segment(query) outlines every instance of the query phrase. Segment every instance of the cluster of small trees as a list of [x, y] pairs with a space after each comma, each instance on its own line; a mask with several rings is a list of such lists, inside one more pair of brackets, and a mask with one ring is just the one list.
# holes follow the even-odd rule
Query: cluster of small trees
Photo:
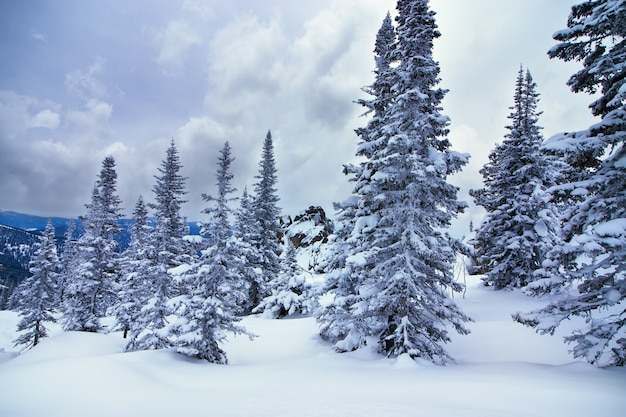
[[[521, 67], [515, 83], [514, 103], [505, 140], [492, 151], [482, 171], [485, 187], [470, 193], [488, 213], [475, 235], [473, 255], [485, 272], [485, 283], [498, 289], [520, 287], [532, 295], [549, 295], [548, 306], [535, 312], [514, 314], [514, 320], [551, 334], [561, 321], [573, 315], [585, 315], [589, 327], [566, 338], [575, 344], [574, 355], [596, 363], [623, 364], [626, 360], [626, 312], [622, 306], [626, 291], [626, 31], [626, 0], [593, 0], [573, 7], [566, 29], [554, 34], [559, 43], [548, 54], [564, 60], [582, 60], [584, 68], [568, 81], [574, 91], [601, 92], [590, 108], [602, 120], [583, 132], [568, 133], [544, 142], [538, 120], [536, 85], [529, 71]], [[388, 13], [377, 35], [375, 49], [375, 81], [366, 90], [373, 98], [359, 101], [371, 118], [365, 127], [357, 129], [359, 164], [343, 167], [354, 183], [353, 196], [337, 204], [336, 229], [331, 239], [324, 292], [333, 294], [331, 301], [316, 311], [321, 336], [342, 352], [368, 346], [387, 356], [407, 355], [442, 364], [452, 360], [443, 347], [450, 329], [466, 335], [468, 318], [450, 296], [464, 287], [453, 278], [457, 253], [471, 250], [445, 232], [452, 219], [467, 207], [446, 178], [462, 169], [470, 156], [453, 151], [447, 137], [449, 121], [439, 106], [447, 91], [439, 88], [439, 67], [432, 57], [433, 40], [440, 35], [427, 0], [398, 0], [396, 26]], [[237, 322], [240, 315], [264, 310], [271, 317], [315, 310], [315, 298], [296, 265], [293, 248], [288, 247], [280, 258], [276, 173], [271, 136], [268, 132], [253, 197], [244, 190], [238, 211], [228, 206], [232, 199], [231, 148], [227, 142], [218, 157], [217, 194], [203, 197], [210, 205], [205, 211], [209, 219], [201, 227], [207, 246], [185, 239], [185, 225], [179, 212], [185, 191], [176, 148], [172, 142], [154, 188], [156, 225], [152, 225], [142, 198], [136, 203], [130, 248], [121, 255], [114, 250], [120, 215], [113, 158], [106, 158], [87, 210], [85, 234], [75, 241], [69, 234], [61, 262], [57, 257], [50, 225], [32, 265], [33, 275], [14, 296], [23, 314], [19, 329], [31, 328], [17, 342], [34, 344], [46, 333], [41, 323], [52, 320], [51, 310], [60, 305], [66, 330], [101, 331], [104, 314], [114, 314], [131, 350], [174, 347], [181, 353], [223, 364], [227, 358], [219, 345], [227, 332], [248, 334]], [[54, 266], [60, 262], [63, 267], [60, 276]]]
[[[115, 327], [128, 339], [127, 350], [145, 350], [172, 347], [184, 354], [218, 363], [227, 363], [226, 353], [219, 346], [226, 333], [249, 334], [244, 328], [236, 324], [244, 313], [265, 311], [268, 316], [276, 318], [290, 314], [311, 312], [314, 303], [309, 286], [301, 280], [293, 281], [298, 275], [293, 250], [283, 251], [280, 244], [278, 200], [275, 187], [277, 181], [271, 133], [264, 140], [262, 159], [253, 198], [244, 190], [239, 210], [230, 207], [233, 196], [231, 165], [233, 161], [230, 144], [226, 142], [218, 158], [216, 178], [217, 193], [213, 195], [202, 194], [209, 206], [203, 211], [208, 218], [201, 226], [201, 240], [191, 238], [181, 213], [185, 193], [185, 177], [180, 175], [181, 163], [174, 142], [169, 147], [153, 188], [156, 203], [147, 205], [141, 196], [134, 207], [130, 246], [123, 253], [118, 250], [115, 238], [120, 232], [121, 203], [116, 191], [115, 158], [105, 157], [84, 218], [85, 233], [76, 239], [70, 224], [61, 260], [57, 253], [52, 224], [48, 224], [40, 247], [31, 263], [31, 276], [13, 295], [13, 306], [23, 314], [18, 330], [26, 330], [15, 343], [34, 347], [46, 333], [44, 322], [53, 322], [59, 311], [64, 330], [96, 332], [108, 330], [101, 320], [106, 316], [115, 316]], [[148, 217], [148, 208], [154, 209], [154, 219]], [[281, 257], [282, 251], [290, 256]]]

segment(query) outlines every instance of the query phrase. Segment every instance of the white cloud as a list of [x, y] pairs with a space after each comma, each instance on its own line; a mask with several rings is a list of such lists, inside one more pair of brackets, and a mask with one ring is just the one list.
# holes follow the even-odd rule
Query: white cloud
[[57, 113], [49, 109], [44, 110], [39, 112], [32, 118], [30, 120], [27, 127], [34, 128], [40, 128], [55, 129], [59, 126], [60, 122], [60, 115]]
[[55, 129], [59, 126], [61, 119], [61, 106], [49, 100], [41, 100], [37, 98], [25, 95], [18, 94], [12, 91], [0, 90], [0, 140], [6, 140], [18, 138], [31, 128], [42, 128]]
[[113, 108], [111, 104], [106, 102], [95, 99], [91, 99], [87, 101], [85, 110], [71, 110], [67, 112], [66, 119], [67, 123], [81, 129], [87, 129], [93, 132], [102, 132], [107, 129], [113, 112]]
[[159, 54], [156, 60], [163, 72], [168, 74], [177, 73], [181, 71], [185, 64], [192, 47], [203, 44], [203, 39], [195, 30], [187, 19], [181, 18], [169, 22], [164, 32], [161, 36], [161, 45]]
[[113, 155], [122, 154], [129, 152], [130, 148], [128, 146], [121, 142], [117, 141], [105, 147], [103, 152], [105, 156], [109, 155]]

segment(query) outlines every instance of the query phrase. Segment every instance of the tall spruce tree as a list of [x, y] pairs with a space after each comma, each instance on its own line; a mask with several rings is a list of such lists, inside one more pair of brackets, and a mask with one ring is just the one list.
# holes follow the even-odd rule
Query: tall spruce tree
[[104, 328], [100, 320], [116, 302], [120, 272], [119, 256], [115, 238], [121, 231], [118, 221], [122, 217], [120, 205], [121, 201], [117, 195], [117, 177], [114, 158], [110, 156], [103, 159], [102, 168], [92, 194], [91, 203], [86, 205], [89, 213], [83, 218], [85, 233], [78, 239], [76, 257], [77, 257], [76, 268], [70, 275], [66, 286], [63, 318], [65, 330], [97, 332]]
[[280, 245], [280, 238], [281, 230], [279, 222], [280, 212], [276, 187], [277, 181], [277, 172], [274, 154], [274, 147], [271, 132], [268, 131], [263, 144], [262, 156], [259, 165], [258, 182], [254, 184], [255, 195], [253, 201], [254, 216], [256, 223], [256, 229], [251, 242], [257, 251], [252, 263], [260, 270], [261, 276], [259, 288], [252, 288], [250, 303], [256, 307], [269, 292], [268, 283], [280, 273], [281, 267], [279, 256], [281, 252]]
[[[384, 119], [385, 113], [393, 98], [392, 88], [393, 82], [393, 77], [390, 71], [393, 60], [391, 52], [397, 39], [390, 14], [388, 12], [377, 34], [374, 51], [375, 55], [375, 80], [372, 85], [362, 89], [373, 97], [369, 100], [361, 99], [356, 102], [365, 108], [364, 116], [371, 116], [367, 126], [354, 130], [360, 139], [357, 148], [356, 155], [364, 158], [362, 162], [357, 166], [349, 164], [344, 166], [344, 174], [349, 175], [351, 180], [357, 184], [354, 190], [354, 195], [343, 202], [334, 204], [337, 227], [330, 243], [333, 249], [330, 253], [330, 257], [326, 262], [325, 268], [330, 271], [337, 271], [350, 267], [346, 265], [346, 259], [352, 252], [356, 252], [359, 245], [367, 245], [368, 240], [362, 235], [364, 228], [362, 222], [356, 229], [354, 222], [357, 218], [366, 219], [368, 207], [363, 199], [355, 198], [368, 183], [371, 172], [371, 164], [369, 160], [375, 150], [385, 145], [385, 136], [380, 133], [384, 126]], [[348, 296], [354, 292], [352, 285], [344, 286], [347, 282], [341, 274], [331, 273], [327, 275], [326, 284], [327, 289], [335, 289], [335, 297]], [[337, 280], [341, 280], [344, 285], [340, 290]]]
[[[395, 58], [391, 53], [395, 46], [396, 32], [388, 12], [377, 34], [375, 45], [375, 81], [371, 86], [363, 89], [373, 98], [357, 102], [365, 108], [364, 115], [372, 115], [366, 127], [355, 130], [360, 140], [357, 146], [356, 155], [364, 157], [363, 161], [357, 166], [345, 164], [343, 172], [355, 183], [352, 195], [345, 201], [334, 204], [336, 215], [336, 229], [330, 241], [331, 252], [326, 267], [325, 292], [332, 291], [335, 300], [321, 309], [317, 319], [322, 325], [321, 333], [323, 337], [341, 345], [336, 345], [338, 350], [351, 350], [363, 344], [366, 330], [362, 330], [361, 318], [352, 317], [352, 305], [359, 301], [359, 288], [363, 275], [362, 255], [373, 243], [373, 226], [377, 218], [373, 211], [372, 202], [367, 193], [372, 173], [372, 158], [376, 149], [383, 148], [386, 144], [387, 136], [383, 134], [386, 112], [393, 98], [390, 87], [394, 82], [394, 74], [390, 70]], [[346, 344], [342, 339], [348, 342], [354, 340], [354, 344]], [[347, 336], [354, 333], [354, 339]]]
[[[351, 295], [338, 298], [319, 315], [322, 336], [332, 342], [339, 351], [354, 350], [373, 340], [376, 351], [391, 357], [406, 354], [413, 358], [422, 358], [442, 364], [452, 360], [441, 345], [449, 341], [448, 331], [450, 327], [463, 334], [468, 332], [463, 323], [469, 320], [449, 297], [447, 291], [461, 291], [462, 285], [454, 281], [455, 248], [459, 243], [441, 230], [449, 227], [452, 217], [463, 211], [467, 204], [456, 200], [457, 189], [446, 181], [447, 176], [461, 169], [469, 157], [450, 150], [450, 143], [446, 138], [449, 119], [440, 113], [440, 103], [446, 91], [437, 88], [439, 67], [432, 57], [433, 39], [439, 36], [434, 17], [426, 0], [399, 0], [397, 6], [397, 42], [393, 46], [391, 62], [397, 62], [388, 72], [389, 84], [393, 86], [394, 97], [383, 112], [380, 127], [376, 127], [375, 134], [368, 133], [365, 142], [378, 144], [370, 147], [366, 168], [356, 182], [355, 191], [358, 201], [355, 207], [367, 207], [363, 214], [356, 212], [353, 227], [368, 244], [355, 247], [346, 257], [346, 271], [338, 281], [338, 286], [352, 287], [356, 289]], [[344, 286], [343, 280], [351, 282]]]
[[150, 279], [155, 269], [154, 261], [156, 257], [155, 248], [152, 241], [153, 235], [153, 229], [148, 220], [148, 210], [142, 197], [140, 195], [133, 212], [133, 222], [130, 228], [131, 237], [129, 246], [123, 255], [122, 264], [122, 276], [120, 284], [119, 302], [114, 308], [112, 312], [116, 318], [116, 329], [123, 331], [123, 337], [127, 338], [130, 332], [130, 339], [134, 340], [141, 332], [142, 328], [137, 324], [141, 322], [141, 310], [146, 304], [151, 295]]
[[209, 245], [202, 253], [200, 261], [194, 268], [182, 275], [190, 291], [176, 300], [177, 310], [182, 319], [175, 342], [176, 349], [180, 353], [214, 363], [227, 364], [227, 356], [219, 345], [226, 338], [226, 332], [238, 334], [247, 333], [244, 328], [235, 324], [240, 320], [236, 315], [245, 297], [243, 290], [245, 283], [238, 273], [242, 268], [244, 258], [233, 235], [230, 220], [232, 213], [228, 203], [234, 199], [230, 195], [236, 191], [232, 186], [233, 175], [231, 171], [231, 165], [234, 159], [231, 155], [231, 146], [226, 142], [218, 157], [217, 184], [217, 193], [215, 197], [203, 193], [203, 199], [214, 204], [202, 211], [210, 217], [202, 226], [201, 233], [209, 239]]
[[181, 212], [182, 205], [186, 202], [184, 195], [188, 193], [185, 189], [185, 181], [188, 179], [180, 174], [182, 167], [178, 151], [173, 140], [166, 152], [166, 158], [158, 169], [160, 175], [155, 177], [156, 183], [153, 189], [156, 202], [149, 206], [155, 210], [156, 224], [156, 239], [159, 250], [159, 261], [166, 269], [178, 266], [188, 261], [189, 254], [182, 238], [187, 234], [187, 227]]
[[30, 276], [21, 283], [11, 297], [11, 303], [20, 316], [20, 320], [17, 325], [17, 330], [23, 332], [14, 342], [16, 346], [34, 347], [39, 343], [40, 339], [48, 335], [46, 323], [55, 323], [54, 309], [57, 304], [57, 281], [60, 268], [60, 262], [58, 257], [55, 236], [55, 230], [50, 219], [46, 227], [39, 247], [36, 251], [29, 265]]
[[182, 197], [187, 193], [185, 189], [185, 177], [180, 174], [182, 166], [177, 148], [173, 140], [166, 152], [166, 156], [158, 170], [160, 175], [155, 177], [156, 183], [153, 189], [156, 202], [149, 206], [155, 210], [156, 222], [153, 241], [155, 248], [154, 265], [148, 278], [152, 291], [151, 296], [141, 310], [141, 314], [136, 323], [141, 332], [132, 336], [127, 347], [128, 350], [145, 350], [166, 348], [173, 346], [170, 335], [171, 331], [167, 317], [172, 313], [167, 302], [180, 293], [173, 279], [171, 270], [184, 264], [191, 263], [191, 255], [183, 238], [188, 232], [181, 211], [182, 204], [186, 202]]
[[572, 316], [583, 316], [587, 325], [565, 338], [566, 342], [574, 344], [573, 355], [598, 365], [624, 365], [626, 361], [626, 203], [626, 26], [626, 0], [596, 0], [574, 5], [567, 22], [567, 29], [556, 32], [553, 38], [559, 42], [548, 52], [549, 56], [567, 61], [581, 61], [584, 68], [570, 77], [568, 84], [574, 92], [599, 93], [599, 98], [590, 104], [591, 112], [601, 120], [585, 131], [561, 136], [555, 145], [568, 151], [570, 161], [577, 161], [580, 175], [570, 177], [570, 181], [555, 188], [580, 200], [564, 216], [562, 244], [555, 247], [549, 257], [558, 268], [545, 268], [553, 274], [546, 291], [559, 292], [546, 307], [526, 314], [518, 313], [513, 316], [515, 320], [535, 328], [541, 333], [553, 333], [559, 324]]
[[485, 207], [487, 215], [477, 230], [473, 243], [476, 248], [475, 256], [482, 269], [486, 269], [485, 283], [499, 289], [510, 287], [523, 287], [541, 277], [536, 272], [541, 269], [547, 254], [559, 240], [558, 214], [546, 190], [554, 184], [554, 172], [540, 148], [543, 139], [537, 124], [540, 113], [536, 110], [539, 96], [530, 72], [520, 67], [515, 85], [514, 104], [510, 115], [511, 125], [505, 127], [510, 131], [505, 136], [503, 143], [496, 146], [489, 156], [489, 161], [480, 171], [483, 177], [484, 188], [470, 191], [477, 205]]

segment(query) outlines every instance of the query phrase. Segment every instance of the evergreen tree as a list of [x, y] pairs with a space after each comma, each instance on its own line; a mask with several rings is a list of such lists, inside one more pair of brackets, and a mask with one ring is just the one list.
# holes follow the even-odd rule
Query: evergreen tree
[[115, 238], [120, 231], [118, 221], [121, 217], [120, 200], [116, 193], [116, 185], [117, 177], [114, 158], [109, 156], [104, 159], [100, 173], [92, 194], [91, 203], [86, 205], [89, 214], [82, 219], [85, 225], [85, 232], [77, 241], [76, 268], [68, 279], [65, 295], [64, 312], [64, 329], [69, 330], [96, 332], [103, 329], [100, 319], [107, 314], [107, 309], [116, 303], [120, 270], [119, 258]]
[[240, 206], [235, 215], [235, 227], [233, 233], [243, 257], [243, 262], [241, 269], [238, 273], [246, 284], [246, 296], [243, 302], [241, 313], [245, 315], [250, 314], [254, 308], [258, 305], [261, 298], [261, 289], [265, 287], [262, 280], [263, 276], [260, 269], [256, 267], [257, 253], [254, 245], [255, 237], [258, 233], [258, 228], [254, 214], [253, 200], [245, 188], [240, 199]]
[[121, 200], [117, 194], [117, 173], [115, 169], [116, 163], [112, 155], [103, 159], [102, 168], [96, 184], [99, 190], [99, 202], [101, 218], [95, 221], [99, 229], [98, 233], [102, 240], [102, 256], [101, 263], [102, 279], [99, 298], [101, 298], [101, 304], [99, 313], [101, 318], [107, 314], [107, 309], [116, 304], [121, 272], [120, 258], [116, 238], [122, 231], [119, 221], [123, 216], [121, 210]]
[[287, 237], [285, 240], [286, 249], [283, 253], [282, 265], [282, 269], [280, 274], [270, 282], [271, 294], [264, 298], [255, 311], [262, 312], [265, 317], [274, 319], [296, 314], [309, 314], [313, 312], [317, 304], [314, 292], [311, 284], [306, 280], [307, 276], [307, 272], [298, 265], [296, 257], [296, 250], [294, 246]]
[[185, 222], [180, 212], [184, 202], [183, 197], [186, 193], [185, 186], [186, 177], [182, 176], [179, 172], [182, 167], [177, 149], [173, 139], [166, 153], [166, 158], [158, 169], [160, 176], [155, 176], [157, 182], [153, 188], [156, 204], [149, 205], [155, 210], [156, 223], [153, 240], [155, 248], [154, 265], [147, 278], [152, 292], [151, 296], [143, 307], [136, 328], [142, 331], [138, 334], [133, 334], [127, 348], [129, 350], [145, 350], [166, 348], [171, 346], [171, 330], [167, 318], [171, 312], [167, 302], [181, 293], [176, 286], [172, 276], [172, 269], [185, 264], [190, 264], [192, 260], [188, 247], [183, 238], [187, 233]]
[[[396, 36], [390, 13], [388, 12], [377, 34], [374, 51], [375, 55], [375, 80], [371, 86], [362, 89], [373, 97], [369, 100], [361, 99], [356, 101], [366, 109], [364, 116], [371, 115], [371, 118], [365, 128], [359, 128], [355, 130], [361, 141], [358, 146], [356, 154], [368, 158], [372, 155], [374, 151], [384, 145], [379, 139], [378, 130], [385, 126], [384, 116], [394, 97], [394, 76], [390, 71], [394, 60], [393, 50], [395, 46]], [[361, 166], [361, 170], [368, 168], [365, 161]]]
[[277, 204], [279, 200], [275, 186], [277, 182], [277, 170], [275, 165], [273, 139], [269, 130], [263, 144], [262, 156], [259, 166], [259, 174], [255, 177], [259, 180], [254, 186], [255, 196], [253, 202], [254, 216], [256, 223], [256, 230], [251, 242], [257, 251], [252, 263], [260, 270], [261, 276], [259, 288], [252, 288], [250, 303], [256, 307], [269, 292], [268, 283], [280, 273], [280, 247], [279, 242], [281, 231], [279, 222], [280, 210]]
[[25, 348], [34, 347], [39, 343], [40, 339], [48, 335], [45, 322], [57, 322], [53, 314], [57, 298], [57, 289], [56, 284], [60, 267], [55, 238], [55, 230], [49, 219], [40, 246], [34, 254], [29, 266], [30, 276], [20, 284], [13, 294], [11, 302], [21, 318], [16, 329], [23, 332], [14, 342], [16, 346], [25, 345]]
[[[330, 242], [331, 249], [330, 258], [326, 262], [325, 268], [329, 271], [338, 271], [348, 267], [345, 260], [350, 254], [358, 251], [357, 246], [367, 244], [367, 239], [360, 234], [367, 233], [367, 227], [363, 224], [363, 220], [368, 218], [368, 208], [364, 200], [357, 197], [363, 188], [367, 188], [369, 179], [371, 175], [371, 163], [369, 159], [375, 150], [384, 146], [386, 137], [380, 133], [385, 126], [384, 121], [385, 112], [393, 99], [392, 87], [393, 83], [393, 74], [389, 72], [393, 61], [391, 52], [394, 47], [396, 34], [390, 14], [388, 12], [377, 34], [375, 45], [375, 82], [363, 90], [373, 97], [369, 100], [361, 99], [356, 102], [365, 107], [364, 115], [372, 115], [366, 127], [354, 130], [360, 139], [357, 148], [356, 155], [365, 158], [358, 166], [350, 165], [344, 165], [344, 174], [349, 175], [351, 180], [356, 183], [353, 196], [343, 202], [334, 204], [337, 228]], [[353, 286], [349, 285], [339, 290], [339, 280], [346, 285], [345, 271], [341, 274], [329, 273], [326, 280], [327, 289], [335, 289], [335, 297], [348, 296], [354, 292]], [[354, 222], [357, 218], [361, 219], [360, 226], [355, 228]]]
[[239, 320], [236, 315], [245, 295], [242, 290], [243, 282], [238, 273], [244, 260], [237, 245], [237, 240], [233, 237], [229, 219], [232, 214], [228, 204], [234, 198], [228, 197], [236, 191], [231, 184], [234, 175], [230, 171], [233, 160], [230, 145], [226, 142], [218, 157], [217, 186], [218, 192], [216, 197], [204, 194], [203, 199], [208, 202], [213, 202], [215, 206], [204, 209], [204, 213], [209, 214], [209, 220], [202, 225], [202, 234], [208, 236], [210, 242], [208, 247], [202, 254], [199, 264], [189, 272], [184, 274], [184, 278], [190, 291], [176, 300], [176, 308], [182, 319], [175, 343], [178, 352], [214, 363], [227, 364], [227, 355], [219, 345], [226, 336], [225, 331], [237, 334], [246, 333], [245, 329], [235, 324]]
[[589, 105], [593, 114], [601, 119], [586, 131], [562, 136], [557, 144], [571, 155], [569, 161], [578, 161], [581, 174], [556, 188], [580, 199], [565, 216], [563, 222], [563, 243], [554, 248], [549, 258], [560, 267], [545, 270], [554, 274], [547, 290], [558, 293], [546, 307], [526, 314], [518, 313], [513, 316], [515, 320], [535, 328], [542, 333], [553, 333], [562, 321], [572, 316], [583, 316], [587, 321], [586, 327], [565, 338], [566, 342], [574, 343], [573, 356], [586, 358], [590, 363], [601, 365], [626, 363], [626, 311], [624, 307], [626, 290], [626, 101], [626, 0], [593, 0], [573, 6], [565, 29], [555, 33], [554, 39], [560, 42], [549, 51], [549, 56], [567, 61], [581, 61], [584, 67], [569, 79], [568, 83], [574, 92], [600, 93], [599, 98]]
[[154, 269], [155, 249], [152, 243], [153, 231], [148, 220], [148, 212], [142, 197], [140, 195], [133, 212], [133, 222], [130, 228], [131, 238], [128, 249], [124, 253], [122, 264], [122, 278], [120, 287], [119, 302], [115, 307], [113, 313], [116, 318], [116, 328], [123, 331], [123, 337], [127, 338], [130, 331], [130, 339], [134, 340], [141, 332], [141, 328], [137, 324], [141, 322], [141, 310], [151, 296], [150, 279]]
[[76, 232], [76, 226], [74, 220], [70, 218], [64, 238], [63, 249], [60, 258], [61, 271], [58, 277], [58, 296], [57, 305], [60, 309], [63, 306], [68, 278], [76, 268], [76, 262], [78, 261], [77, 254], [77, 238], [74, 236]]
[[395, 59], [391, 52], [395, 48], [396, 34], [390, 16], [388, 12], [377, 34], [375, 45], [375, 82], [363, 91], [372, 95], [372, 99], [357, 101], [366, 109], [364, 114], [372, 116], [366, 127], [354, 130], [360, 139], [357, 148], [356, 155], [364, 157], [363, 161], [357, 166], [345, 164], [343, 172], [355, 183], [352, 196], [343, 202], [333, 204], [336, 211], [336, 230], [330, 241], [331, 252], [325, 268], [327, 272], [323, 291], [333, 291], [334, 301], [321, 310], [318, 319], [322, 324], [321, 334], [325, 338], [336, 343], [337, 350], [352, 350], [363, 344], [368, 331], [361, 318], [352, 316], [352, 306], [359, 302], [359, 286], [363, 277], [363, 254], [373, 243], [373, 232], [377, 217], [367, 192], [373, 172], [372, 160], [375, 150], [385, 147], [387, 138], [384, 134], [386, 111], [393, 99], [393, 94], [388, 86], [393, 86], [395, 74], [390, 69]]
[[98, 287], [98, 272], [96, 268], [95, 258], [91, 256], [96, 254], [94, 246], [98, 240], [88, 219], [96, 216], [95, 211], [98, 207], [98, 188], [94, 187], [91, 199], [92, 203], [87, 205], [89, 210], [87, 216], [82, 218], [86, 225], [85, 233], [77, 240], [75, 258], [71, 261], [72, 269], [67, 271], [65, 278], [65, 285], [62, 322], [65, 331], [85, 331], [96, 332], [102, 328], [95, 310], [96, 306], [95, 300]]
[[539, 96], [536, 92], [536, 86], [529, 72], [520, 67], [515, 86], [514, 104], [509, 118], [512, 122], [502, 144], [496, 146], [489, 156], [489, 161], [480, 171], [483, 176], [484, 188], [470, 191], [477, 205], [483, 206], [488, 214], [477, 231], [473, 243], [477, 248], [475, 256], [482, 269], [486, 269], [485, 283], [499, 289], [510, 287], [524, 287], [539, 278], [538, 273], [547, 254], [558, 241], [558, 215], [546, 191], [553, 183], [553, 170], [540, 148], [542, 137], [537, 123], [540, 113], [536, 109]]
[[89, 209], [87, 215], [81, 219], [85, 222], [85, 233], [77, 240], [77, 249], [73, 263], [74, 267], [66, 282], [65, 298], [63, 308], [63, 318], [64, 330], [73, 331], [81, 331], [96, 332], [103, 329], [99, 319], [104, 316], [104, 307], [102, 303], [102, 291], [111, 290], [106, 280], [106, 266], [103, 262], [108, 253], [112, 253], [112, 248], [105, 246], [107, 242], [98, 235], [97, 224], [90, 219], [98, 219], [100, 207], [98, 202], [99, 190], [95, 186], [92, 195], [92, 203], [87, 205]]
[[99, 177], [96, 183], [99, 191], [99, 201], [101, 218], [95, 219], [100, 229], [99, 234], [107, 240], [111, 240], [121, 232], [121, 228], [118, 223], [122, 216], [120, 207], [121, 203], [121, 199], [117, 195], [117, 174], [115, 168], [116, 165], [115, 160], [112, 156], [108, 156], [103, 160], [102, 167]]
[[353, 293], [336, 299], [319, 316], [322, 336], [332, 342], [339, 351], [354, 350], [373, 340], [377, 351], [388, 356], [407, 354], [413, 358], [419, 357], [443, 364], [450, 359], [441, 344], [449, 341], [448, 331], [449, 325], [460, 333], [468, 333], [462, 323], [469, 320], [448, 296], [446, 290], [461, 291], [462, 285], [454, 281], [455, 248], [461, 244], [440, 230], [449, 227], [452, 217], [463, 211], [467, 204], [455, 200], [458, 189], [446, 181], [447, 176], [460, 170], [467, 161], [467, 156], [450, 150], [450, 143], [445, 137], [449, 120], [438, 112], [446, 90], [437, 89], [439, 66], [432, 58], [433, 39], [439, 36], [432, 11], [425, 0], [399, 0], [397, 7], [397, 42], [390, 62], [398, 63], [387, 72], [394, 95], [373, 135], [369, 133], [364, 141], [370, 143], [367, 167], [356, 180], [355, 191], [358, 201], [355, 207], [366, 209], [350, 222], [361, 242], [347, 254], [345, 271], [340, 271], [339, 287], [356, 288]]
[[187, 261], [187, 252], [182, 237], [187, 234], [187, 227], [181, 212], [182, 205], [187, 201], [182, 198], [187, 192], [185, 188], [186, 178], [179, 173], [182, 167], [178, 151], [173, 140], [166, 152], [166, 158], [158, 169], [160, 176], [155, 176], [156, 183], [153, 189], [155, 196], [156, 203], [150, 205], [155, 211], [157, 233], [156, 238], [158, 243], [160, 260], [166, 268], [175, 267]]

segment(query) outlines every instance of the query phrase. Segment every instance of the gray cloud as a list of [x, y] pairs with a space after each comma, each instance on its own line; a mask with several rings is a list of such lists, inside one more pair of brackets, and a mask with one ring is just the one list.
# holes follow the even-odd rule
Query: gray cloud
[[[24, 7], [10, 11], [15, 22], [0, 27], [0, 38], [17, 40], [7, 51], [7, 66], [0, 78], [0, 209], [47, 215], [76, 216], [83, 213], [103, 157], [113, 154], [118, 164], [119, 191], [128, 216], [139, 194], [151, 201], [154, 176], [173, 137], [179, 149], [189, 192], [184, 215], [197, 220], [205, 204], [199, 196], [214, 193], [217, 154], [227, 139], [233, 148], [235, 185], [241, 191], [255, 182], [264, 134], [271, 128], [275, 141], [279, 193], [284, 214], [293, 214], [315, 203], [332, 213], [332, 202], [346, 199], [352, 186], [341, 172], [343, 164], [353, 161], [357, 138], [353, 131], [367, 122], [355, 100], [365, 96], [360, 88], [373, 82], [373, 41], [386, 12], [395, 8], [394, 0], [215, 1], [57, 2], [44, 0], [41, 8], [32, 13]], [[587, 107], [589, 97], [572, 95], [564, 83], [577, 66], [549, 60], [545, 53], [553, 44], [552, 33], [564, 27], [572, 2], [535, 0], [501, 2], [490, 0], [431, 0], [442, 36], [435, 44], [435, 57], [441, 65], [441, 86], [450, 90], [443, 103], [443, 113], [451, 117], [450, 134], [454, 149], [472, 154], [468, 167], [450, 180], [461, 188], [460, 197], [470, 200], [466, 190], [482, 186], [478, 171], [495, 143], [502, 140], [512, 99], [515, 76], [520, 63], [530, 68], [542, 97], [540, 104], [545, 137], [564, 130], [581, 130], [592, 122]], [[465, 234], [470, 218], [477, 225], [483, 213], [474, 208], [458, 221], [454, 233]], [[33, 33], [45, 34], [44, 41]]]

